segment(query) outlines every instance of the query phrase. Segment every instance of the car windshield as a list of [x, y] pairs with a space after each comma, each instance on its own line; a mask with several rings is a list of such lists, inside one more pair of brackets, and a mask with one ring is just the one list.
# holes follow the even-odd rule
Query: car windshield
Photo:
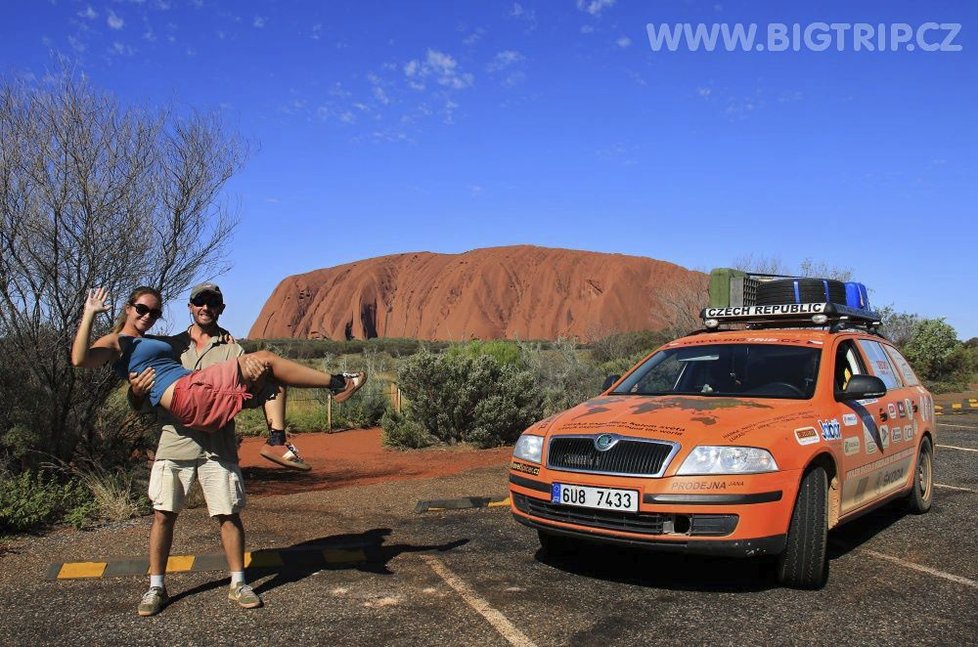
[[688, 395], [804, 399], [811, 398], [814, 393], [821, 349], [799, 346], [762, 344], [713, 344], [664, 350], [653, 355], [628, 376], [612, 393], [640, 395]]

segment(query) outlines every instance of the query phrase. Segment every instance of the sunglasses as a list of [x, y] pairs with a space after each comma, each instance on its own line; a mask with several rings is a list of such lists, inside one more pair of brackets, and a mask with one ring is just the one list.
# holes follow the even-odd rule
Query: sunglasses
[[213, 295], [201, 294], [191, 299], [190, 303], [195, 306], [199, 307], [208, 306], [214, 308], [221, 306], [223, 302], [221, 298]]
[[141, 303], [131, 304], [138, 316], [141, 317], [148, 315], [153, 319], [158, 319], [163, 315], [162, 310], [157, 308], [151, 308]]

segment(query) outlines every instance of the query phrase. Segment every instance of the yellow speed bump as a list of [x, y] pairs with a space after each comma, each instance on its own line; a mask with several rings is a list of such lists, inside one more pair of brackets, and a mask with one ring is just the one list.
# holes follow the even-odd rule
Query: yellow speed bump
[[73, 563], [66, 563], [62, 565], [57, 575], [57, 579], [98, 578], [102, 576], [107, 566], [107, 562], [75, 562]]

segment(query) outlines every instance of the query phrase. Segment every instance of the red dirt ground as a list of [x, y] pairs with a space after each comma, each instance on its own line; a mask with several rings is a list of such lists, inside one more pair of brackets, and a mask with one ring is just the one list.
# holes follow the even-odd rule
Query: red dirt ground
[[512, 447], [505, 447], [483, 450], [466, 447], [438, 448], [419, 450], [392, 450], [381, 445], [381, 428], [372, 428], [323, 433], [302, 433], [291, 438], [303, 459], [313, 468], [307, 472], [300, 472], [282, 467], [258, 455], [266, 437], [253, 437], [245, 438], [239, 451], [240, 461], [249, 496], [257, 496], [294, 493], [299, 489], [304, 491], [335, 489], [357, 485], [404, 480], [424, 479], [453, 474], [478, 468], [506, 464], [511, 456]]

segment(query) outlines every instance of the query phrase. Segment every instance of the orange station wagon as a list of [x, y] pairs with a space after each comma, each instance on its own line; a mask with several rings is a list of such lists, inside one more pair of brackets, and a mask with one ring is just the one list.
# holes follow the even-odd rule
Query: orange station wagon
[[569, 553], [583, 540], [639, 546], [657, 550], [735, 556], [776, 555], [779, 582], [796, 588], [819, 588], [827, 581], [826, 531], [892, 500], [903, 499], [913, 514], [929, 510], [933, 495], [934, 401], [900, 353], [875, 331], [880, 322], [874, 312], [826, 302], [706, 308], [702, 313], [708, 329], [663, 345], [595, 398], [531, 426], [515, 445], [509, 478], [512, 511], [517, 521], [537, 530], [542, 548], [552, 554]]

